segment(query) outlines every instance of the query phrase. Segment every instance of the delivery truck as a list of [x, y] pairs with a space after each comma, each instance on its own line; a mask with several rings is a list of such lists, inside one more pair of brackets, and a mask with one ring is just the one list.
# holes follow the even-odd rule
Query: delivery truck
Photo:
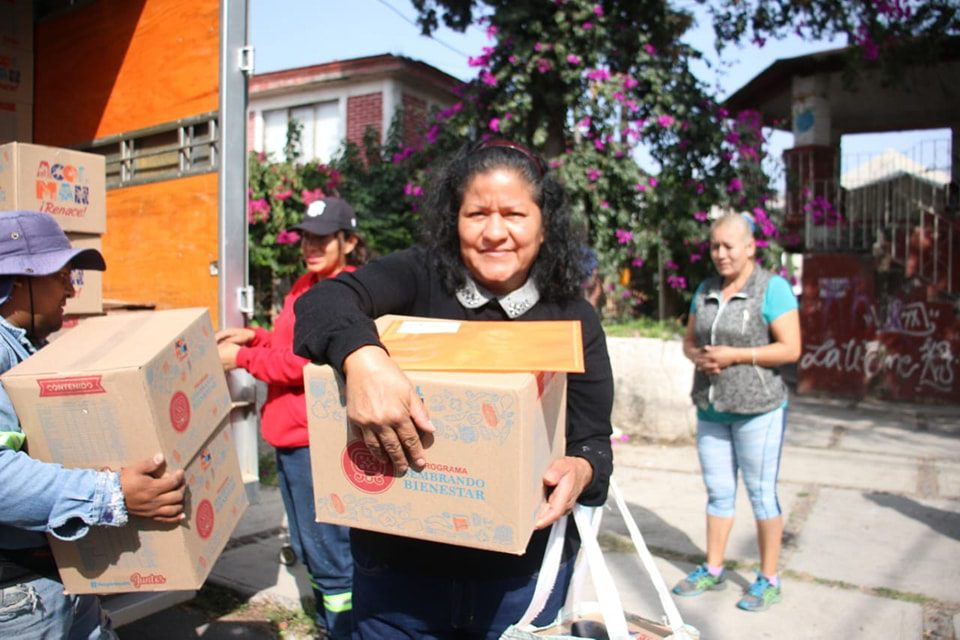
[[[100, 283], [104, 313], [119, 309], [208, 308], [214, 328], [243, 325], [253, 299], [247, 278], [246, 189], [246, 117], [247, 79], [252, 70], [252, 53], [247, 44], [247, 0], [1, 0], [0, 5], [0, 143], [19, 142], [102, 155], [105, 193], [105, 226], [93, 231], [109, 266]], [[230, 375], [233, 433], [249, 498], [257, 498], [257, 423], [253, 379], [241, 371]], [[160, 594], [127, 594], [104, 599], [118, 626], [193, 596], [192, 591]], [[61, 182], [80, 174], [59, 168]], [[66, 197], [82, 198], [84, 193], [67, 187]], [[55, 169], [47, 164], [52, 180]]]

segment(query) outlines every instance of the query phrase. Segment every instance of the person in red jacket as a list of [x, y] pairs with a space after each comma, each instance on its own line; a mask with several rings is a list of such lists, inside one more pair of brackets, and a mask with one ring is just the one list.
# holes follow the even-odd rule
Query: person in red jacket
[[261, 430], [264, 440], [276, 448], [277, 476], [287, 516], [291, 542], [297, 557], [307, 568], [316, 600], [316, 620], [319, 636], [337, 639], [350, 637], [352, 624], [352, 561], [347, 527], [316, 522], [308, 443], [306, 406], [302, 369], [309, 361], [293, 353], [294, 302], [318, 281], [335, 276], [342, 271], [353, 271], [362, 261], [364, 245], [357, 233], [356, 213], [346, 201], [335, 197], [327, 197], [310, 204], [302, 222], [292, 228], [302, 233], [301, 248], [307, 270], [293, 285], [271, 331], [261, 328], [230, 328], [217, 333], [220, 357], [225, 370], [241, 367], [268, 385], [267, 397], [262, 409]]

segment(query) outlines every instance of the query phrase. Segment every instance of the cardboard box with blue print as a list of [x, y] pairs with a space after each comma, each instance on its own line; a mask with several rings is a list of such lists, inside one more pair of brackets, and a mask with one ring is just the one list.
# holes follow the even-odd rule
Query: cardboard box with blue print
[[[85, 320], [0, 377], [21, 422], [31, 457], [72, 467], [116, 469], [163, 452], [171, 468], [184, 468], [189, 478], [188, 519], [184, 525], [169, 527], [134, 518], [125, 528], [97, 528], [81, 541], [53, 546], [67, 589], [77, 593], [198, 588], [247, 504], [237, 456], [227, 422], [231, 403], [207, 309], [181, 309], [102, 316]], [[210, 461], [216, 461], [216, 470], [210, 471]]]
[[[391, 464], [370, 456], [358, 433], [347, 425], [341, 381], [329, 366], [307, 365], [304, 371], [317, 520], [326, 522], [462, 546], [519, 554], [524, 553], [544, 498], [542, 476], [553, 461], [565, 454], [566, 376], [565, 371], [497, 372], [497, 367], [512, 369], [509, 354], [524, 351], [524, 359], [539, 350], [526, 333], [520, 334], [525, 345], [513, 344], [509, 326], [531, 323], [466, 323], [391, 316], [378, 320], [381, 336], [403, 333], [408, 353], [418, 352], [412, 343], [420, 341], [426, 351], [433, 348], [438, 335], [449, 348], [451, 336], [463, 335], [465, 340], [476, 341], [473, 330], [497, 330], [502, 353], [491, 353], [476, 365], [484, 372], [405, 370], [422, 398], [438, 431], [425, 437], [427, 468], [398, 475]], [[544, 338], [558, 334], [569, 335], [571, 322], [544, 323]], [[582, 343], [561, 338], [572, 345], [569, 362], [582, 361]], [[426, 323], [435, 324], [434, 334]]]
[[105, 159], [102, 155], [40, 145], [12, 142], [0, 146], [0, 210], [31, 210], [44, 212], [53, 216], [64, 231], [91, 234], [103, 234], [106, 230], [106, 206]]
[[[94, 270], [74, 269], [71, 272], [71, 284], [73, 285], [75, 294], [73, 298], [68, 299], [63, 312], [68, 315], [91, 315], [103, 313], [103, 272]], [[72, 246], [78, 248], [92, 248], [102, 253], [102, 241], [99, 235], [68, 233], [68, 237]]]

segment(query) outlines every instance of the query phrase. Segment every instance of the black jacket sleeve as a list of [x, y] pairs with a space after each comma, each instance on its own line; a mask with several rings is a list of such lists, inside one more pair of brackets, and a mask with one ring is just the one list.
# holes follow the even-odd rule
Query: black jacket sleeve
[[606, 345], [606, 339], [596, 313], [586, 302], [576, 305], [581, 322], [584, 345], [585, 369], [584, 374], [569, 374], [567, 397], [567, 455], [585, 458], [591, 463], [594, 472], [592, 482], [585, 488], [578, 501], [584, 505], [595, 506], [604, 504], [613, 468], [613, 456], [610, 438], [612, 431], [610, 419], [614, 395], [613, 376]]

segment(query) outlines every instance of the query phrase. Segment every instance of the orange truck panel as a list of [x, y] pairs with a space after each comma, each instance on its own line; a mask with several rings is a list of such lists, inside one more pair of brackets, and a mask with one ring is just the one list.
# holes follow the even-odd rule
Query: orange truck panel
[[66, 146], [215, 110], [218, 106], [219, 34], [219, 0], [97, 0], [81, 10], [68, 12], [37, 24], [35, 50], [35, 93], [34, 140], [41, 145]]
[[210, 275], [210, 264], [217, 262], [218, 248], [217, 174], [209, 173], [170, 181], [152, 183], [109, 191], [107, 196], [108, 226], [103, 239], [103, 252], [108, 266], [103, 279], [104, 298], [131, 302], [156, 304], [158, 308], [205, 307], [210, 310], [213, 327], [218, 326], [218, 278]]

